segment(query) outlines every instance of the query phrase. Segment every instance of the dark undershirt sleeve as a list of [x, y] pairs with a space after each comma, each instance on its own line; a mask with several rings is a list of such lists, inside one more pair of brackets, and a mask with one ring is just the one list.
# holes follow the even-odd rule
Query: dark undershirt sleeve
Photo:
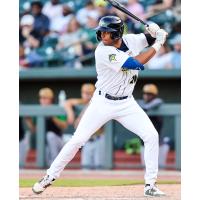
[[145, 34], [145, 36], [149, 45], [149, 46], [153, 45], [156, 39], [157, 38], [153, 38], [150, 34]]

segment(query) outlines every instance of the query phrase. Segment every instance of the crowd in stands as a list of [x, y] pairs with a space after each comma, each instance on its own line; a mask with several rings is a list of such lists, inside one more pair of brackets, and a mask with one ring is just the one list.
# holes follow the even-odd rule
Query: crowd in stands
[[[98, 24], [100, 18], [106, 15], [118, 15], [125, 23], [125, 33], [140, 33], [145, 31], [145, 27], [140, 23], [130, 18], [126, 15], [111, 6], [105, 0], [88, 0], [84, 1], [76, 0], [75, 1], [69, 0], [20, 0], [20, 12], [19, 35], [19, 61], [20, 69], [27, 69], [37, 67], [51, 67], [64, 66], [79, 69], [87, 65], [94, 65], [94, 51], [98, 43], [96, 39], [96, 34], [94, 29]], [[148, 23], [152, 21], [156, 23], [167, 31], [169, 35], [167, 43], [151, 62], [146, 66], [150, 69], [165, 69], [180, 68], [181, 40], [180, 2], [176, 0], [118, 0], [126, 6], [129, 11], [133, 13]], [[158, 58], [160, 62], [156, 62]]]

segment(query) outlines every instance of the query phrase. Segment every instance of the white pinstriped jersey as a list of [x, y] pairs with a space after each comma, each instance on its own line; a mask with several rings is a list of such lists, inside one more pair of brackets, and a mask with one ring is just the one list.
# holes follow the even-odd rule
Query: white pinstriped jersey
[[95, 85], [97, 89], [102, 91], [103, 93], [107, 93], [113, 96], [128, 96], [132, 95], [137, 78], [138, 74], [138, 70], [126, 70], [121, 67], [129, 57], [133, 57], [138, 55], [144, 48], [148, 46], [148, 43], [144, 34], [142, 33], [140, 34], [131, 34], [123, 35], [122, 39], [128, 48], [129, 49], [126, 53], [112, 46], [106, 46], [101, 42], [97, 47], [95, 51], [95, 56], [97, 76], [97, 81]]

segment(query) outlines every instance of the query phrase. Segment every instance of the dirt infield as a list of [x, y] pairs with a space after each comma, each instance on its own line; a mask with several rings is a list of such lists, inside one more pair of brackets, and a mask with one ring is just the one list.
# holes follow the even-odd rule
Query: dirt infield
[[100, 187], [52, 187], [47, 189], [43, 194], [39, 195], [35, 195], [31, 190], [31, 188], [20, 188], [20, 200], [65, 200], [63, 199], [70, 200], [146, 200], [150, 199], [152, 200], [154, 199], [159, 200], [157, 199], [166, 200], [179, 200], [181, 199], [180, 194], [180, 184], [174, 184], [172, 185], [160, 185], [159, 188], [165, 192], [166, 192], [167, 196], [166, 197], [154, 198], [148, 198], [143, 196], [143, 185], [127, 186], [112, 186], [106, 187], [108, 186]]
[[[180, 200], [181, 189], [180, 180], [181, 180], [179, 171], [159, 171], [159, 180], [174, 181], [179, 184], [160, 184], [159, 188], [164, 191], [167, 195], [166, 197], [154, 198], [147, 198], [143, 196], [143, 185], [113, 186], [106, 186], [84, 187], [56, 187], [54, 186], [47, 189], [44, 193], [40, 195], [36, 195], [32, 192], [31, 188], [19, 188], [19, 194], [20, 200], [42, 200], [46, 199], [51, 200], [109, 200], [146, 200], [150, 199], [175, 200]], [[72, 170], [66, 170], [62, 173], [61, 178], [76, 179], [104, 179], [108, 178], [117, 179], [122, 179], [143, 180], [144, 171], [140, 170], [122, 171], [109, 171], [104, 170], [100, 171], [94, 171]], [[20, 178], [23, 179], [36, 178], [36, 179], [40, 178], [45, 174], [45, 170], [20, 170]]]

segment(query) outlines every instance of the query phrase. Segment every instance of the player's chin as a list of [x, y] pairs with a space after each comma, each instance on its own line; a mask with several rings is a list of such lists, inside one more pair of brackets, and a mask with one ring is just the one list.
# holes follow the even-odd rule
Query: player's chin
[[103, 44], [106, 45], [111, 45], [111, 42], [107, 40], [102, 40]]

